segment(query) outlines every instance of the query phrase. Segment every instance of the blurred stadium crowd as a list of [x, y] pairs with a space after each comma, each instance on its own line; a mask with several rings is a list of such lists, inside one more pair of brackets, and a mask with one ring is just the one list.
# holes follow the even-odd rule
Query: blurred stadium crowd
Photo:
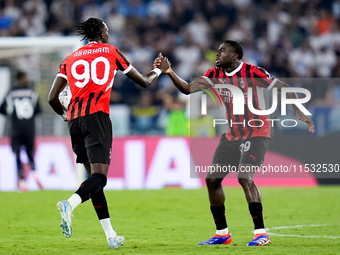
[[[244, 49], [244, 61], [264, 67], [272, 74], [280, 78], [333, 78], [340, 77], [340, 0], [255, 0], [216, 0], [212, 1], [200, 0], [87, 0], [0, 0], [0, 36], [63, 36], [74, 35], [74, 21], [83, 21], [90, 17], [98, 17], [105, 21], [109, 28], [111, 44], [117, 46], [140, 72], [147, 73], [152, 69], [152, 62], [160, 51], [171, 60], [173, 69], [185, 80], [203, 75], [205, 71], [214, 66], [215, 52], [220, 43], [227, 39], [239, 41]], [[167, 76], [161, 76], [157, 83], [146, 90], [140, 89], [123, 76], [118, 74], [112, 94], [112, 104], [124, 104], [130, 106], [131, 120], [131, 134], [166, 134], [170, 135], [185, 134], [186, 130], [174, 130], [169, 126], [170, 114], [175, 113], [172, 120], [185, 122], [186, 117], [184, 107], [187, 98], [179, 95]], [[316, 126], [322, 125], [322, 134], [340, 130], [340, 116], [336, 114], [337, 105], [340, 105], [340, 80], [332, 79], [338, 82], [329, 82], [310, 87], [312, 98], [310, 106]]]

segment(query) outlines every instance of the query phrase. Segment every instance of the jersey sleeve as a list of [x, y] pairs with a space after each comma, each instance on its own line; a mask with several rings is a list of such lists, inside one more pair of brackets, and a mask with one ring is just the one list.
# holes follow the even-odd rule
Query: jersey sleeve
[[131, 70], [132, 66], [128, 60], [124, 55], [117, 47], [116, 49], [116, 64], [119, 70], [123, 72], [123, 74], [125, 74], [129, 72]]
[[253, 76], [255, 80], [255, 84], [258, 86], [264, 87], [268, 89], [270, 89], [274, 86], [277, 81], [277, 78], [276, 78], [267, 72], [264, 68], [260, 67], [254, 67], [253, 74]]
[[59, 73], [56, 75], [62, 77], [67, 80], [66, 65], [66, 58], [60, 66], [59, 69]]
[[214, 87], [216, 83], [216, 77], [215, 79], [216, 74], [215, 76], [217, 70], [216, 66], [215, 68], [212, 68], [207, 71], [202, 77], [206, 79], [209, 84]]

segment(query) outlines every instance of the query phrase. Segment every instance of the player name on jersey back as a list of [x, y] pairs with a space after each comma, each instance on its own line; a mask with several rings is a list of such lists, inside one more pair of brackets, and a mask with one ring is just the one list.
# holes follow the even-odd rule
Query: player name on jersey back
[[33, 93], [34, 92], [30, 89], [14, 89], [16, 90], [12, 90], [10, 93], [11, 96], [14, 97], [31, 97]]
[[75, 52], [73, 56], [74, 57], [82, 56], [91, 54], [102, 53], [110, 53], [110, 48], [108, 47], [100, 47], [102, 48], [97, 48], [85, 50], [80, 50]]

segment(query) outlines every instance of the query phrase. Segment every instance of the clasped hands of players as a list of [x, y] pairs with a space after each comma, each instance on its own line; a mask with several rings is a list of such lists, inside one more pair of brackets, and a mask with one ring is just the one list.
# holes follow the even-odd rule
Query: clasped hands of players
[[[154, 60], [153, 67], [161, 69], [162, 73], [163, 73], [167, 74], [171, 72], [171, 63], [167, 58], [162, 55], [162, 53], [159, 53], [158, 57]], [[165, 68], [166, 66], [166, 69], [164, 70], [161, 68]], [[165, 65], [168, 64], [168, 66]]]
[[154, 61], [153, 67], [156, 68], [160, 69], [162, 74], [166, 73], [170, 73], [171, 69], [171, 64], [167, 57], [162, 56], [162, 52], [161, 54], [160, 52], [158, 56]]

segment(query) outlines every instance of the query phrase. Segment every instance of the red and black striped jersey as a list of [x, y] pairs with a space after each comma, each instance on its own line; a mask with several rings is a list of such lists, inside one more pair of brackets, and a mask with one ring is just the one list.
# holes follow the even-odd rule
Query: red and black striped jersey
[[251, 112], [248, 107], [248, 88], [252, 87], [252, 100], [254, 108], [258, 110], [264, 110], [266, 109], [263, 89], [271, 89], [277, 81], [277, 79], [269, 74], [265, 69], [246, 63], [241, 62], [241, 63], [233, 72], [227, 73], [222, 67], [216, 67], [208, 70], [203, 77], [204, 77], [208, 80], [210, 84], [229, 84], [238, 87], [242, 92], [244, 96], [244, 115], [233, 115], [233, 99], [231, 91], [226, 88], [219, 88], [219, 94], [225, 104], [228, 123], [228, 130], [225, 137], [229, 140], [241, 140], [253, 137], [270, 137], [271, 124], [268, 117], [265, 115], [257, 115]]
[[131, 70], [132, 66], [123, 54], [114, 46], [103, 43], [91, 42], [80, 48], [67, 57], [61, 65], [58, 75], [66, 79], [69, 84], [72, 96], [71, 100], [68, 106], [68, 113], [67, 120], [71, 120], [80, 117], [102, 111], [105, 113], [109, 114], [109, 104], [113, 82], [117, 70], [121, 71], [125, 74]]

